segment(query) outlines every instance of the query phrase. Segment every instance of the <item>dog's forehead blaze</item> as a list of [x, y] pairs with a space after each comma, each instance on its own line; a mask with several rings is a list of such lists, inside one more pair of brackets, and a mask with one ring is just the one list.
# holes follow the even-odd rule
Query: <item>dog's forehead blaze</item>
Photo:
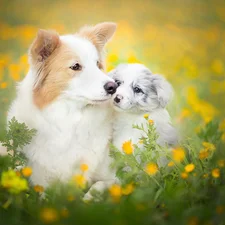
[[33, 100], [36, 106], [41, 109], [53, 102], [67, 86], [69, 82], [75, 75], [75, 71], [70, 70], [68, 66], [68, 62], [73, 61], [79, 61], [79, 57], [73, 52], [69, 50], [67, 45], [61, 43], [60, 47], [55, 50], [49, 57], [45, 62], [41, 69], [39, 71], [37, 84], [34, 86], [33, 93]]

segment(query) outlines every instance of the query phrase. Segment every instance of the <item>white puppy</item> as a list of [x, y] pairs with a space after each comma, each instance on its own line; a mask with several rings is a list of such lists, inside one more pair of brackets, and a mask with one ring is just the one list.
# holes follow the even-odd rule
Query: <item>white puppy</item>
[[177, 141], [177, 133], [170, 123], [170, 117], [168, 112], [165, 108], [172, 96], [172, 86], [160, 75], [153, 75], [150, 70], [141, 64], [122, 64], [108, 74], [114, 79], [118, 86], [116, 93], [113, 95], [112, 102], [115, 112], [113, 130], [113, 144], [119, 149], [121, 149], [122, 145], [125, 141], [132, 140], [132, 143], [137, 144], [139, 140], [144, 134], [142, 131], [132, 128], [132, 125], [137, 125], [146, 124], [146, 120], [144, 118], [144, 114], [149, 114], [149, 119], [153, 119], [156, 130], [159, 135], [158, 144], [163, 145], [167, 144], [170, 145], [174, 145]]
[[79, 170], [80, 164], [84, 163], [88, 164], [89, 168], [87, 172], [87, 177], [88, 181], [95, 181], [104, 179], [106, 173], [102, 167], [102, 163], [108, 154], [108, 143], [111, 137], [112, 126], [111, 121], [112, 116], [108, 106], [109, 100], [115, 91], [117, 86], [113, 79], [105, 75], [103, 71], [104, 65], [104, 58], [103, 53], [105, 44], [113, 35], [116, 29], [116, 24], [107, 22], [98, 24], [92, 27], [85, 27], [75, 34], [60, 36], [56, 33], [51, 31], [40, 30], [29, 51], [29, 57], [30, 69], [24, 80], [19, 85], [17, 91], [17, 96], [9, 111], [8, 120], [14, 117], [20, 122], [24, 122], [31, 128], [37, 129], [37, 134], [32, 140], [23, 150], [28, 159], [28, 165], [33, 168], [33, 173], [31, 177], [32, 184], [39, 184], [45, 187], [55, 180], [66, 181]]

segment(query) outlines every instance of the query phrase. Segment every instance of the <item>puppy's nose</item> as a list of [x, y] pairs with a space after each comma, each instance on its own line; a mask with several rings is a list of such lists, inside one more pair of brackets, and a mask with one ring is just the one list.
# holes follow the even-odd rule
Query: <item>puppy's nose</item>
[[108, 94], [112, 94], [111, 95], [115, 93], [118, 86], [115, 82], [107, 82], [104, 86], [104, 88]]
[[124, 98], [120, 95], [116, 95], [116, 97], [114, 99], [115, 102], [118, 103]]

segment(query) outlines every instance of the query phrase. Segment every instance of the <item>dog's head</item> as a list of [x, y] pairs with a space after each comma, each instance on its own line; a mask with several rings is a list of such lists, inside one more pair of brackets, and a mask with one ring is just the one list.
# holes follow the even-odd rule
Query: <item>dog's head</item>
[[113, 96], [112, 101], [114, 108], [118, 111], [140, 112], [143, 111], [152, 111], [158, 108], [165, 108], [172, 96], [172, 88], [170, 84], [160, 75], [153, 75], [151, 71], [142, 64], [122, 64], [108, 74], [114, 79], [118, 86], [116, 92]]
[[111, 78], [105, 75], [104, 70], [104, 46], [113, 35], [116, 29], [116, 24], [108, 22], [104, 22], [92, 27], [83, 27], [78, 33], [71, 35], [59, 36], [56, 32], [43, 30], [39, 30], [36, 38], [32, 44], [29, 51], [29, 62], [31, 67], [32, 75], [34, 76], [33, 95], [34, 103], [41, 109], [58, 98], [74, 101], [78, 101], [84, 105], [101, 103], [110, 99], [112, 94], [115, 93], [117, 85]]

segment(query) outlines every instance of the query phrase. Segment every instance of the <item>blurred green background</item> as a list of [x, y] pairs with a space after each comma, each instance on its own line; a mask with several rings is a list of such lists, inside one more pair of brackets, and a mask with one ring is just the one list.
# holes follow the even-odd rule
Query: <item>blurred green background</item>
[[[169, 108], [174, 122], [185, 135], [193, 134], [193, 130], [198, 131], [200, 126], [214, 118], [223, 119], [225, 110], [225, 12], [225, 1], [203, 0], [168, 0], [132, 1], [123, 0], [103, 1], [90, 1], [85, 0], [79, 1], [66, 0], [62, 1], [56, 0], [0, 0], [0, 138], [3, 133], [3, 129], [5, 125], [7, 112], [10, 103], [15, 96], [15, 90], [16, 82], [21, 81], [28, 71], [27, 50], [39, 28], [57, 30], [60, 34], [76, 32], [83, 25], [90, 25], [105, 21], [115, 21], [118, 25], [118, 29], [113, 39], [107, 46], [107, 70], [109, 71], [121, 62], [140, 62], [146, 64], [153, 72], [165, 75], [175, 88], [175, 97]], [[221, 129], [225, 130], [225, 126], [221, 125]], [[225, 142], [225, 132], [222, 138]]]

